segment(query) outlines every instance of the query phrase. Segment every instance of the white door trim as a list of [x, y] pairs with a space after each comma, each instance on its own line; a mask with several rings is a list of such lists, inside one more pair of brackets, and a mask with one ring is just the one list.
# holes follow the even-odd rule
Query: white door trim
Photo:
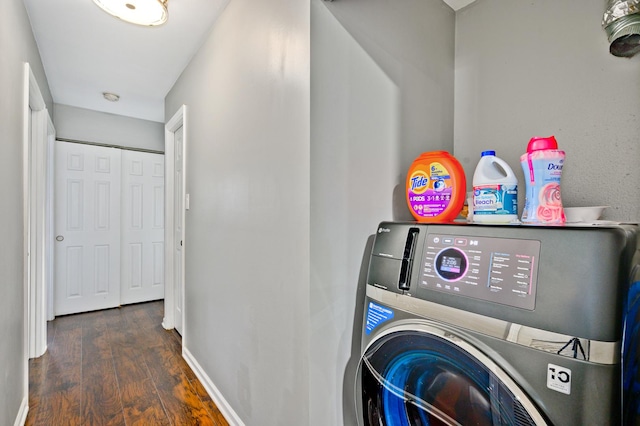
[[[182, 125], [183, 129], [183, 172], [185, 176], [187, 132], [187, 105], [183, 105], [165, 125], [165, 269], [164, 273], [165, 279], [165, 297], [163, 327], [172, 330], [175, 326], [175, 309], [174, 282], [175, 258], [174, 254], [175, 240], [174, 234], [175, 224], [174, 206], [175, 202], [175, 157], [174, 153], [175, 143], [175, 133]], [[181, 301], [183, 301], [182, 318], [183, 329], [184, 329], [184, 286], [183, 284]], [[182, 193], [185, 194], [185, 179], [183, 179]], [[183, 330], [183, 346], [185, 341], [185, 334]], [[184, 240], [184, 219], [183, 221], [183, 242]], [[182, 267], [183, 275], [184, 284], [184, 267]]]
[[[34, 75], [28, 63], [24, 63], [23, 150], [23, 181], [24, 263], [23, 268], [25, 300], [25, 352], [29, 358], [39, 357], [45, 353], [47, 340], [47, 302], [48, 270], [50, 266], [47, 249], [48, 218], [52, 213], [47, 207], [47, 146], [55, 132], [43, 98]], [[27, 367], [27, 380], [28, 384], [28, 364]]]
[[46, 188], [46, 201], [45, 250], [46, 273], [45, 277], [46, 283], [46, 303], [47, 321], [51, 321], [55, 319], [54, 310], [54, 286], [55, 258], [54, 254], [55, 250], [54, 244], [55, 242], [54, 201], [55, 163], [54, 146], [56, 137], [54, 127], [50, 117], [49, 118], [48, 136], [46, 157], [47, 165]]

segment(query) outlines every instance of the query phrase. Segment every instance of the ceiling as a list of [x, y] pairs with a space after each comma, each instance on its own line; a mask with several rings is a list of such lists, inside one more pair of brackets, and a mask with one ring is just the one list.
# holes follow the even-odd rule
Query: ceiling
[[[53, 99], [55, 103], [159, 122], [164, 122], [164, 98], [207, 36], [214, 22], [230, 0], [168, 0], [169, 18], [165, 25], [158, 27], [141, 27], [118, 20], [100, 9], [92, 0], [24, 0], [38, 46]], [[475, 0], [444, 0], [455, 11]], [[103, 92], [111, 92], [120, 96], [119, 102], [110, 102], [104, 99]]]
[[444, 2], [448, 4], [450, 7], [456, 11], [472, 3], [477, 0], [444, 0]]
[[[169, 18], [165, 25], [158, 27], [141, 27], [121, 21], [104, 12], [90, 0], [23, 0], [27, 10], [38, 46], [54, 102], [61, 104], [160, 122], [164, 122], [164, 98], [207, 36], [214, 22], [230, 0], [168, 0]], [[111, 92], [120, 95], [119, 102], [110, 102], [104, 99], [102, 92]]]

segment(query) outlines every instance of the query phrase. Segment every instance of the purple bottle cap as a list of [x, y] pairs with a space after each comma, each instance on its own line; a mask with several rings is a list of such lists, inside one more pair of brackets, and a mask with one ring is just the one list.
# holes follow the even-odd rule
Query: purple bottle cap
[[558, 146], [557, 142], [554, 136], [548, 137], [535, 137], [531, 138], [528, 144], [527, 148], [527, 152], [542, 150], [557, 150]]

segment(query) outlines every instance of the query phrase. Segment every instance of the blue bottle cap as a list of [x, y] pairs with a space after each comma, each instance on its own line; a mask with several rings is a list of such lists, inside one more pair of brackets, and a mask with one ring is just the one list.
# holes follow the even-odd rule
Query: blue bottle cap
[[486, 156], [495, 156], [495, 151], [491, 150], [487, 150], [489, 151], [484, 151], [481, 153], [481, 157]]

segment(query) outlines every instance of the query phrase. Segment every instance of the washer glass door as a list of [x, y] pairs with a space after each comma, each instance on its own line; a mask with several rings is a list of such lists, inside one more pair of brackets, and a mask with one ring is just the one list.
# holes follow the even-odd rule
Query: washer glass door
[[547, 423], [530, 400], [507, 374], [484, 354], [466, 341], [438, 327], [421, 325], [418, 329], [392, 329], [373, 342], [367, 349], [360, 362], [361, 397], [363, 424], [367, 426], [488, 425], [543, 425]]

